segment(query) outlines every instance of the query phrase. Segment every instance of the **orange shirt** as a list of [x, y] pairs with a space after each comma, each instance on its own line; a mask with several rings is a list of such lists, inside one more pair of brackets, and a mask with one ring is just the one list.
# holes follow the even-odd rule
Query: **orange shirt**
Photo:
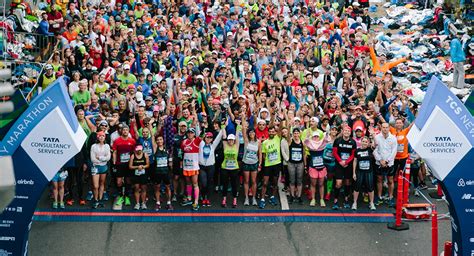
[[397, 151], [395, 159], [403, 159], [408, 158], [409, 155], [408, 150], [408, 142], [407, 135], [409, 131], [409, 127], [404, 129], [399, 132], [393, 127], [390, 127], [390, 132], [396, 137], [397, 141]]
[[67, 31], [66, 30], [63, 34], [63, 37], [67, 39], [69, 43], [75, 40], [78, 34], [76, 31], [71, 32]]

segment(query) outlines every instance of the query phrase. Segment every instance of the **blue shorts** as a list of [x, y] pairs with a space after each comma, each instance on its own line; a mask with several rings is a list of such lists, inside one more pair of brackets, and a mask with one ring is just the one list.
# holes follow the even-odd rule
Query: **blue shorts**
[[108, 166], [106, 165], [102, 166], [98, 165], [96, 166], [92, 166], [91, 169], [91, 175], [95, 175], [106, 174], [108, 170]]
[[68, 176], [68, 172], [64, 170], [62, 171], [58, 171], [54, 177], [52, 179], [53, 182], [62, 182], [66, 180]]

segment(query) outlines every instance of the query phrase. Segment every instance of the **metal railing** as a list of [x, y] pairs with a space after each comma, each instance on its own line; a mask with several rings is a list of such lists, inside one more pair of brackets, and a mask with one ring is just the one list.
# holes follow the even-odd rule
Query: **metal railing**
[[49, 36], [41, 34], [36, 33], [18, 32], [13, 32], [13, 40], [7, 41], [7, 51], [14, 53], [10, 55], [12, 60], [19, 61], [17, 60], [23, 61], [44, 63], [48, 61], [54, 49], [55, 44], [55, 40], [54, 36]]

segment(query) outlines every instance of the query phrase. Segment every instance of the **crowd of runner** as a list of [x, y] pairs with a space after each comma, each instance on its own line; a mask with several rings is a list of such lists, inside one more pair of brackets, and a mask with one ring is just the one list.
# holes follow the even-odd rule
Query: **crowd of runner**
[[390, 59], [374, 50], [373, 26], [369, 14], [367, 1], [334, 3], [313, 1], [275, 1], [263, 0], [211, 2], [181, 1], [89, 2], [85, 5], [73, 2], [62, 6], [51, 4], [49, 12], [45, 12], [40, 26], [45, 33], [54, 34], [57, 49], [40, 80], [42, 90], [59, 77], [65, 78], [78, 120], [88, 137], [82, 151], [74, 159], [74, 165], [63, 168], [54, 179], [54, 209], [76, 204], [85, 205], [88, 198], [93, 208], [103, 207], [106, 200], [113, 200], [114, 209], [119, 210], [126, 204], [136, 209], [173, 209], [173, 205], [190, 206], [194, 210], [211, 205], [211, 194], [218, 193], [221, 207], [256, 206], [262, 209], [279, 203], [278, 182], [282, 181], [290, 204], [307, 204], [314, 206], [357, 209], [360, 193], [371, 210], [384, 203], [394, 207], [394, 176], [404, 169], [407, 159], [411, 158], [411, 172], [415, 186], [424, 187], [424, 163], [409, 147], [407, 135], [419, 107], [394, 80], [391, 69], [411, 58]]

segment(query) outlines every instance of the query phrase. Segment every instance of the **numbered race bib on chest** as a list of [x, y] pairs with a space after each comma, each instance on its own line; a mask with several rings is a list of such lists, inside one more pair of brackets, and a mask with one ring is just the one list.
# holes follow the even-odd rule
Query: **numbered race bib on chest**
[[130, 159], [130, 154], [128, 153], [123, 153], [121, 154], [120, 155], [120, 161], [121, 163], [125, 163], [129, 161]]
[[359, 168], [362, 170], [369, 170], [370, 168], [370, 161], [368, 160], [363, 160], [359, 162]]
[[226, 163], [226, 169], [233, 169], [237, 168], [237, 161], [235, 160], [227, 160]]
[[268, 155], [268, 158], [270, 162], [273, 162], [278, 160], [278, 152], [276, 151], [272, 152], [271, 151]]
[[136, 176], [140, 176], [145, 174], [145, 169], [141, 169], [143, 170], [135, 170], [135, 174]]
[[345, 161], [345, 160], [349, 159], [350, 154], [349, 153], [341, 152], [341, 159]]
[[292, 149], [291, 155], [291, 159], [294, 161], [301, 161], [302, 159], [302, 150], [300, 149]]
[[323, 166], [323, 158], [320, 156], [316, 156], [312, 157], [312, 162], [314, 167], [319, 167]]
[[166, 167], [168, 163], [168, 160], [166, 156], [162, 157], [157, 157], [156, 160], [156, 166], [159, 167]]
[[404, 152], [404, 144], [403, 143], [401, 144], [397, 144], [397, 152], [402, 153], [400, 152]]
[[257, 160], [257, 152], [253, 151], [247, 151], [246, 158], [246, 159], [250, 161], [254, 161]]
[[333, 155], [332, 150], [326, 150], [325, 153], [325, 157], [326, 159], [330, 159], [330, 160], [334, 158]]

